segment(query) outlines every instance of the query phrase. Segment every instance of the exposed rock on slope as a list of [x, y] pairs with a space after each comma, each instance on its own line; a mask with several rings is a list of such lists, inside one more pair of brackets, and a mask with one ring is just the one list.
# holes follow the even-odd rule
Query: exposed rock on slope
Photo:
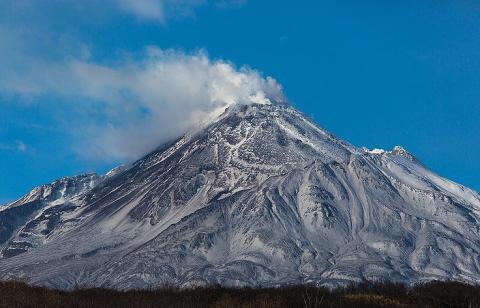
[[58, 287], [82, 285], [122, 288], [144, 288], [167, 284], [271, 285], [313, 282], [334, 285], [365, 279], [385, 279], [410, 283], [430, 279], [455, 279], [474, 283], [480, 279], [480, 197], [476, 192], [440, 177], [430, 171], [402, 148], [397, 147], [391, 151], [370, 150], [357, 148], [324, 131], [291, 107], [280, 105], [233, 106], [216, 121], [198, 133], [185, 135], [176, 141], [158, 149], [124, 170], [102, 177], [91, 175], [65, 179], [37, 189], [0, 212], [0, 277], [26, 277], [35, 283]]

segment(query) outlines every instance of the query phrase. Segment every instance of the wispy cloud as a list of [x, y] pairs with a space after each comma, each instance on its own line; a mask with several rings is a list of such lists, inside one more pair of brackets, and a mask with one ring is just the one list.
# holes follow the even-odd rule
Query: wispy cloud
[[132, 14], [142, 18], [150, 19], [154, 19], [159, 21], [164, 22], [166, 18], [165, 13], [164, 1], [154, 0], [119, 0], [120, 7], [124, 10]]
[[15, 141], [10, 143], [0, 142], [0, 150], [8, 151], [12, 151], [25, 152], [28, 150], [28, 147], [23, 141], [19, 140], [15, 140]]
[[195, 9], [202, 6], [214, 6], [218, 8], [225, 9], [240, 7], [246, 3], [246, 0], [214, 0], [216, 1], [208, 0], [118, 0], [118, 3], [123, 10], [137, 17], [146, 19], [155, 20], [164, 23], [171, 18], [180, 18], [194, 15]]
[[21, 140], [17, 140], [15, 141], [16, 149], [21, 152], [26, 152], [28, 148], [26, 144], [22, 141]]
[[[221, 60], [211, 60], [205, 52], [186, 53], [178, 50], [164, 50], [150, 46], [140, 58], [127, 57], [117, 60], [110, 66], [80, 59], [74, 59], [64, 63], [45, 63], [40, 66], [33, 66], [27, 71], [23, 71], [21, 78], [13, 78], [0, 81], [0, 91], [13, 95], [19, 95], [32, 101], [32, 97], [55, 95], [65, 101], [76, 102], [75, 109], [69, 109], [69, 117], [78, 119], [69, 121], [69, 127], [81, 137], [78, 146], [83, 154], [108, 159], [134, 159], [172, 138], [217, 115], [230, 105], [241, 103], [266, 103], [285, 100], [280, 86], [272, 77], [264, 77], [256, 70], [246, 67], [236, 68], [232, 63]], [[18, 149], [27, 149], [24, 145], [17, 143]]]
[[[106, 159], [126, 160], [135, 159], [169, 139], [177, 136], [214, 116], [232, 104], [253, 102], [266, 103], [272, 100], [284, 100], [281, 87], [275, 80], [247, 67], [237, 67], [228, 61], [212, 59], [204, 51], [188, 52], [177, 50], [165, 50], [155, 47], [144, 47], [144, 53], [119, 57], [100, 62], [92, 58], [89, 47], [67, 31], [58, 31], [58, 27], [49, 24], [59, 13], [70, 14], [81, 9], [84, 14], [72, 14], [82, 16], [102, 11], [114, 14], [126, 14], [150, 21], [165, 23], [169, 18], [180, 18], [193, 15], [196, 8], [203, 6], [214, 6], [222, 9], [241, 6], [246, 2], [242, 0], [87, 0], [80, 6], [78, 2], [71, 0], [52, 0], [49, 6], [57, 6], [66, 10], [57, 9], [53, 14], [35, 0], [21, 0], [10, 2], [0, 0], [0, 49], [2, 53], [0, 60], [0, 96], [13, 97], [15, 101], [27, 101], [35, 105], [42, 100], [48, 104], [55, 104], [54, 109], [65, 122], [62, 128], [72, 134], [73, 145], [83, 156]], [[11, 144], [0, 144], [0, 149], [24, 152], [29, 149], [25, 143], [18, 141]]]
[[51, 0], [47, 2], [35, 0], [16, 0], [14, 1], [0, 1], [0, 16], [6, 16], [4, 22], [14, 15], [17, 22], [22, 20], [39, 21], [37, 14], [43, 14], [46, 19], [53, 18], [60, 18], [61, 20], [62, 15], [69, 14], [79, 19], [97, 17], [103, 18], [116, 15], [121, 14], [147, 21], [163, 23], [164, 24], [173, 19], [180, 19], [195, 16], [195, 12], [198, 8], [205, 7], [210, 7], [220, 9], [232, 9], [241, 7], [246, 4], [246, 0], [85, 0], [81, 1], [71, 0]]

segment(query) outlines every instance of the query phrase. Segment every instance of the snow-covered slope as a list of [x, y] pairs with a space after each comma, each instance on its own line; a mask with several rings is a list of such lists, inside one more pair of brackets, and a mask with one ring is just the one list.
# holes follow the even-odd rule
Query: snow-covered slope
[[480, 196], [472, 190], [442, 178], [429, 170], [400, 146], [388, 151], [357, 148], [324, 131], [291, 107], [283, 105], [257, 105], [231, 107], [216, 121], [195, 134], [188, 134], [160, 148], [128, 167], [101, 177], [91, 175], [65, 179], [37, 189], [0, 212], [0, 278], [23, 277], [35, 283], [64, 288], [78, 285], [123, 288], [147, 288], [167, 284], [186, 286], [196, 284], [251, 285], [272, 285], [313, 282], [332, 286], [365, 279], [385, 279], [410, 283], [432, 279], [454, 279], [476, 283], [480, 278]]

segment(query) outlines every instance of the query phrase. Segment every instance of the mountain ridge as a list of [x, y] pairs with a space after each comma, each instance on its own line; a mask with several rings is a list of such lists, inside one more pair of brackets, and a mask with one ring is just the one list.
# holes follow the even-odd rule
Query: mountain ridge
[[[65, 288], [77, 285], [121, 288], [148, 288], [166, 284], [185, 286], [191, 285], [218, 284], [229, 286], [254, 285], [271, 286], [298, 283], [314, 283], [333, 286], [364, 280], [388, 280], [411, 283], [435, 279], [453, 279], [473, 283], [480, 279], [480, 196], [472, 190], [439, 177], [400, 146], [389, 151], [358, 148], [325, 131], [292, 107], [284, 104], [232, 106], [215, 121], [155, 150], [131, 165], [104, 176], [90, 175], [60, 187], [57, 199], [37, 194], [16, 201], [0, 211], [0, 278], [24, 277], [37, 284]], [[21, 217], [20, 221], [10, 223], [11, 217]]]

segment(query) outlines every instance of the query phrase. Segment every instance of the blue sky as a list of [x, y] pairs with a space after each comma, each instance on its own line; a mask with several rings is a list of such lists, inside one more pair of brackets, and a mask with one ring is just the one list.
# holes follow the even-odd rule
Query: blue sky
[[[315, 1], [99, 0], [0, 1], [0, 203], [17, 198], [35, 186], [63, 176], [92, 171], [103, 172], [125, 160], [132, 160], [156, 141], [160, 142], [184, 129], [193, 118], [217, 106], [196, 90], [196, 85], [212, 79], [239, 97], [245, 94], [226, 81], [242, 76], [250, 90], [281, 85], [286, 96], [299, 109], [316, 120], [321, 126], [357, 146], [389, 149], [400, 144], [439, 174], [480, 191], [480, 120], [480, 5], [475, 1]], [[181, 87], [186, 82], [194, 89], [185, 94]], [[277, 81], [270, 84], [265, 76], [272, 76]], [[166, 78], [182, 71], [174, 81]], [[200, 97], [199, 102], [191, 102], [191, 97]], [[151, 67], [163, 68], [160, 74]]]

